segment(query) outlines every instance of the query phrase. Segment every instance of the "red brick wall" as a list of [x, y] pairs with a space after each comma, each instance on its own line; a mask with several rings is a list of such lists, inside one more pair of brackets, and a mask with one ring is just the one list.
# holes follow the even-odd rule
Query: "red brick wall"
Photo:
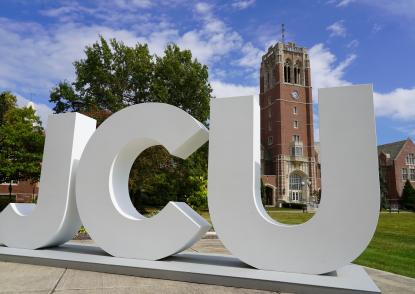
[[[273, 136], [273, 142], [271, 149], [273, 154], [279, 154], [290, 155], [291, 152], [290, 147], [293, 135], [299, 135], [304, 147], [304, 157], [314, 157], [314, 151], [313, 113], [312, 94], [311, 87], [282, 83], [281, 78], [283, 78], [281, 72], [283, 71], [282, 64], [276, 68], [276, 77], [278, 78], [276, 86], [260, 94], [261, 112], [261, 142], [265, 148], [269, 148], [268, 141], [269, 136]], [[297, 101], [290, 96], [293, 91], [297, 91], [300, 97]], [[294, 120], [298, 120], [299, 128], [293, 128]], [[272, 130], [268, 131], [268, 122], [271, 121]], [[308, 69], [306, 72], [306, 81], [310, 79]], [[297, 114], [292, 113], [294, 106], [297, 107]], [[268, 104], [269, 96], [271, 99], [271, 105]], [[269, 118], [269, 109], [271, 109], [271, 118]], [[261, 88], [263, 88], [263, 82], [261, 78]]]
[[[16, 201], [19, 202], [32, 202], [33, 194], [36, 195], [38, 194], [38, 185], [36, 184], [32, 184], [28, 181], [21, 181], [16, 184], [17, 185], [12, 185], [12, 190], [11, 194], [16, 196]], [[8, 195], [9, 193], [9, 184], [0, 184], [0, 195]]]
[[276, 177], [275, 175], [264, 175], [262, 176], [261, 177], [262, 181], [264, 185], [271, 185], [275, 187], [277, 186]]
[[[400, 196], [402, 192], [406, 180], [402, 180], [402, 168], [408, 168], [408, 172], [409, 171], [409, 167], [406, 163], [406, 158], [409, 153], [411, 153], [415, 154], [415, 147], [414, 143], [410, 140], [408, 140], [404, 145], [402, 149], [394, 161], [394, 180], [397, 192]], [[415, 181], [411, 181], [412, 186], [415, 188]]]
[[[380, 168], [384, 170], [386, 174], [385, 177], [388, 190], [388, 199], [396, 199], [400, 198], [404, 186], [406, 181], [402, 179], [402, 168], [408, 168], [408, 174], [409, 172], [409, 167], [406, 163], [406, 158], [409, 153], [415, 154], [415, 145], [409, 138], [404, 145], [402, 149], [398, 154], [395, 159], [390, 159], [386, 158], [385, 154], [380, 153], [378, 158]], [[415, 188], [415, 181], [411, 181], [412, 186]]]

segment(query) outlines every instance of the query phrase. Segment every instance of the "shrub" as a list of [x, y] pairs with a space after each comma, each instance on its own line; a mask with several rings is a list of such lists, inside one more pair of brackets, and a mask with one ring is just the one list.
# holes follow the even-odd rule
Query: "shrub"
[[401, 206], [403, 209], [414, 210], [415, 210], [415, 190], [411, 184], [409, 180], [407, 180], [404, 186], [401, 197]]
[[282, 205], [283, 208], [300, 209], [304, 209], [302, 208], [306, 205], [305, 204], [299, 203], [291, 203], [283, 202]]

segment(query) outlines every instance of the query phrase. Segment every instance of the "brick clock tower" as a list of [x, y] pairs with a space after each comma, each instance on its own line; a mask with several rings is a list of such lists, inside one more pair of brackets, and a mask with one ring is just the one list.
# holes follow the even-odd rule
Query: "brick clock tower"
[[262, 56], [260, 72], [260, 97], [261, 119], [261, 164], [262, 180], [265, 186], [266, 196], [266, 205], [276, 206], [284, 202], [309, 204], [314, 203], [316, 199], [312, 194], [319, 189], [320, 182], [318, 158], [314, 146], [313, 117], [313, 107], [309, 57], [306, 49], [298, 46], [294, 43], [279, 42], [269, 48], [267, 53]]

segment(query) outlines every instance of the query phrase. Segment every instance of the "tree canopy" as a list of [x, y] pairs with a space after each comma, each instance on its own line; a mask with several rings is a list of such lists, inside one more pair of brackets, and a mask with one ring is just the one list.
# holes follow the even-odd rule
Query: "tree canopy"
[[[179, 107], [203, 123], [207, 124], [209, 115], [209, 107], [212, 90], [208, 80], [208, 68], [193, 58], [190, 50], [181, 50], [176, 44], [170, 44], [165, 48], [163, 56], [151, 55], [147, 45], [138, 43], [134, 46], [130, 47], [114, 39], [108, 41], [101, 36], [97, 42], [85, 48], [85, 58], [74, 62], [76, 77], [74, 82], [63, 81], [53, 88], [50, 94], [50, 101], [55, 105], [53, 109], [57, 113], [72, 111], [80, 112], [96, 119], [99, 124], [113, 113], [125, 107], [139, 103], [152, 102], [166, 103]], [[154, 146], [144, 151], [135, 162], [131, 170], [129, 184], [131, 198], [136, 207], [140, 210], [142, 205], [154, 205], [161, 206], [170, 200], [188, 201], [191, 205], [202, 207], [201, 201], [196, 201], [195, 197], [202, 199], [206, 189], [207, 169], [207, 147], [206, 144], [185, 161], [172, 156], [162, 146]]]
[[41, 161], [43, 152], [44, 138], [43, 129], [39, 117], [35, 114], [35, 110], [31, 107], [18, 108], [16, 105], [16, 97], [9, 92], [2, 92], [0, 95], [0, 182], [7, 182], [24, 180], [28, 180], [35, 182], [39, 180], [41, 167]]

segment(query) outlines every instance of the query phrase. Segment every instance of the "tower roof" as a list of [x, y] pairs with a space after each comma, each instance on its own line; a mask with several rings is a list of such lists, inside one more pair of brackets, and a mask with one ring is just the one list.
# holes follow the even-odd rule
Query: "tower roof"
[[308, 55], [307, 48], [298, 46], [296, 43], [292, 42], [282, 43], [284, 42], [278, 42], [273, 45], [270, 46], [267, 51], [262, 57], [262, 62], [260, 63], [266, 62], [264, 61], [274, 60], [276, 56], [281, 55], [293, 54], [303, 56], [308, 60]]

